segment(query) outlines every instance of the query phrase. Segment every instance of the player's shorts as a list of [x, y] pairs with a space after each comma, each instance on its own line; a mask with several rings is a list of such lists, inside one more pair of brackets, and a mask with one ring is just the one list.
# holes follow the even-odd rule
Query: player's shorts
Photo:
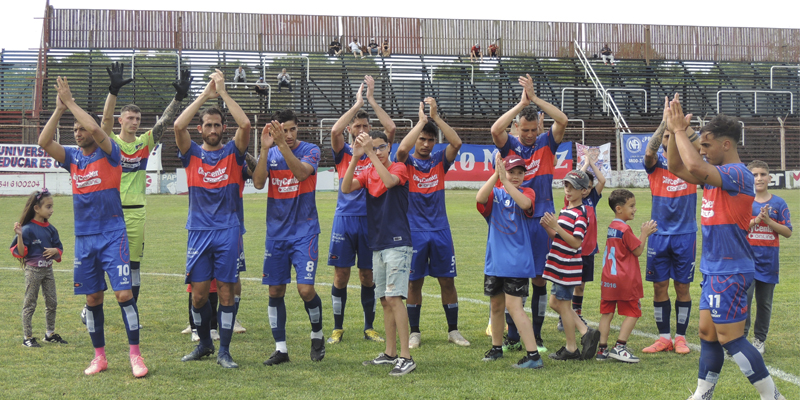
[[244, 249], [243, 244], [243, 237], [241, 234], [239, 237], [239, 248], [240, 250], [239, 255], [237, 261], [237, 271], [242, 272], [246, 271], [246, 266]]
[[590, 255], [588, 256], [582, 256], [582, 282], [590, 282], [594, 280], [594, 267], [595, 255]]
[[537, 277], [543, 275], [548, 253], [549, 253], [552, 241], [547, 232], [540, 224], [541, 217], [534, 217], [531, 234], [533, 255], [535, 274]]
[[221, 282], [234, 283], [238, 281], [237, 261], [241, 252], [239, 245], [240, 234], [238, 226], [216, 230], [188, 230], [188, 237], [185, 283], [196, 282], [202, 282], [214, 279]]
[[123, 208], [123, 210], [127, 233], [130, 252], [130, 261], [139, 262], [143, 258], [145, 227], [145, 207], [131, 208]]
[[618, 309], [618, 315], [637, 318], [642, 317], [641, 302], [639, 299], [633, 300], [601, 300], [600, 307], [600, 314], [613, 314]]
[[524, 306], [525, 300], [524, 298], [529, 295], [529, 289], [530, 279], [526, 278], [519, 278], [501, 277], [486, 275], [484, 277], [484, 295], [491, 297], [496, 295], [502, 293], [517, 297], [522, 297]]
[[131, 284], [129, 250], [126, 229], [121, 229], [92, 235], [81, 235], [75, 237], [75, 254], [73, 274], [74, 284], [74, 294], [90, 294], [107, 290], [104, 271], [108, 276], [113, 291], [131, 290]]
[[377, 251], [373, 251], [373, 279], [375, 283], [375, 293], [376, 299], [384, 297], [398, 297], [407, 298], [408, 291], [409, 273], [412, 255], [412, 246], [401, 246]]
[[329, 250], [328, 265], [336, 267], [349, 268], [356, 264], [356, 257], [357, 255], [359, 269], [372, 269], [372, 259], [373, 253], [368, 244], [368, 229], [366, 216], [341, 216], [335, 215], [333, 220]]
[[754, 273], [746, 274], [720, 275], [703, 275], [701, 286], [700, 310], [710, 310], [712, 320], [714, 324], [726, 324], [739, 322], [746, 319], [748, 313], [747, 290], [753, 281]]
[[574, 296], [574, 290], [575, 286], [566, 286], [555, 283], [553, 283], [551, 289], [551, 295], [555, 296], [557, 300], [566, 301], [571, 301]]
[[410, 280], [413, 281], [429, 276], [439, 278], [451, 278], [457, 276], [456, 269], [456, 263], [452, 237], [450, 229], [444, 229], [435, 231], [412, 231], [413, 254], [411, 263]]
[[265, 243], [265, 253], [263, 266], [262, 285], [283, 285], [291, 282], [291, 267], [294, 266], [296, 275], [296, 284], [314, 285], [318, 259], [318, 233], [299, 238], [284, 240], [273, 240], [267, 239]]
[[691, 233], [676, 235], [650, 235], [647, 246], [647, 252], [646, 281], [653, 282], [662, 282], [671, 279], [680, 283], [690, 283], [694, 281], [696, 249], [696, 233]]

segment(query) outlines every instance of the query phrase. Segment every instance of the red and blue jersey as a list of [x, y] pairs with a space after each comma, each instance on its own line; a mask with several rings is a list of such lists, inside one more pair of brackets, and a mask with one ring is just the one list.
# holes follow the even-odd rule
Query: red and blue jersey
[[319, 234], [320, 230], [315, 198], [317, 176], [316, 172], [320, 158], [320, 150], [318, 146], [310, 143], [301, 141], [291, 153], [301, 162], [313, 166], [313, 172], [302, 182], [298, 181], [288, 166], [284, 157], [277, 146], [272, 147], [268, 153], [267, 169], [268, 173], [268, 192], [266, 225], [267, 239], [274, 240], [287, 240]]
[[414, 157], [410, 153], [405, 162], [409, 178], [409, 208], [408, 217], [411, 231], [436, 231], [450, 228], [446, 212], [445, 199], [445, 175], [452, 163], [446, 159], [446, 151], [442, 150], [431, 154], [429, 159], [424, 160]]
[[[364, 206], [365, 202], [366, 191], [363, 187], [360, 189], [347, 194], [342, 193], [341, 188], [341, 182], [350, 164], [353, 154], [352, 148], [349, 144], [345, 143], [339, 153], [334, 152], [335, 168], [338, 174], [339, 186], [337, 205], [335, 211], [335, 216], [366, 216], [367, 212]], [[364, 171], [372, 167], [372, 163], [366, 155], [362, 155], [357, 164], [354, 174], [355, 179]]]
[[642, 244], [633, 232], [630, 226], [620, 219], [614, 219], [608, 228], [606, 244], [603, 256], [603, 263], [601, 283], [601, 299], [607, 301], [624, 301], [637, 300], [644, 297], [643, 293], [642, 276], [638, 257], [632, 252]]
[[[484, 273], [490, 276], [513, 278], [531, 278], [536, 276], [531, 243], [532, 224], [534, 224], [532, 209], [522, 210], [504, 187], [493, 187], [486, 204], [477, 203], [477, 209], [486, 220], [489, 226], [486, 248], [485, 266]], [[520, 186], [519, 190], [534, 203], [536, 196], [532, 189]]]
[[219, 150], [207, 151], [195, 142], [191, 142], [191, 146], [185, 155], [179, 152], [179, 157], [186, 171], [189, 194], [189, 208], [186, 229], [191, 230], [215, 230], [236, 227], [240, 226], [238, 212], [243, 186], [242, 167], [245, 163], [244, 153], [240, 153], [236, 147], [234, 141], [230, 141]]
[[536, 194], [536, 202], [534, 206], [534, 217], [540, 217], [546, 212], [554, 212], [552, 189], [555, 156], [558, 146], [551, 131], [538, 135], [533, 146], [525, 146], [515, 137], [509, 135], [504, 146], [499, 148], [502, 158], [514, 153], [525, 160], [526, 170], [522, 187], [532, 188]]
[[[583, 261], [581, 255], [581, 247], [574, 248], [565, 241], [560, 234], [556, 233], [553, 239], [544, 269], [543, 277], [551, 282], [566, 286], [576, 286], [581, 284], [582, 280]], [[588, 223], [587, 218], [586, 206], [581, 204], [580, 206], [562, 209], [558, 217], [558, 225], [570, 235], [578, 238], [583, 242]]]
[[[748, 236], [748, 241], [752, 247], [754, 255], [755, 269], [754, 279], [762, 282], [775, 284], [779, 283], [779, 237], [765, 221], [761, 221], [750, 229]], [[754, 201], [752, 205], [752, 218], [756, 217], [760, 212], [761, 208], [765, 206], [770, 206], [769, 217], [780, 225], [786, 226], [791, 230], [792, 228], [789, 208], [783, 199], [772, 194], [770, 198], [767, 202], [760, 202]]]
[[697, 193], [697, 185], [688, 183], [668, 171], [667, 160], [662, 154], [658, 154], [658, 159], [652, 168], [645, 167], [650, 185], [652, 201], [651, 219], [657, 222], [659, 228], [655, 235], [676, 235], [688, 233], [693, 233], [697, 231], [696, 215]]
[[[582, 203], [585, 207], [587, 223], [587, 226], [583, 242], [581, 248], [581, 255], [586, 256], [595, 255], [598, 251], [597, 239], [598, 235], [597, 231], [596, 206], [602, 197], [602, 195], [593, 188], [587, 196], [582, 198]], [[569, 204], [565, 196], [564, 201], [564, 205], [566, 208]]]
[[[49, 223], [42, 223], [32, 219], [30, 222], [22, 226], [22, 238], [25, 249], [24, 255], [18, 252], [17, 241], [18, 236], [14, 235], [10, 248], [12, 255], [17, 258], [23, 258], [25, 265], [33, 267], [51, 267], [54, 261], [60, 262], [63, 251], [63, 246], [60, 240], [57, 229]], [[43, 255], [45, 248], [57, 248], [59, 253], [56, 259], [48, 259]]]
[[405, 246], [412, 246], [409, 223], [407, 218], [408, 210], [408, 196], [409, 186], [406, 166], [402, 163], [396, 162], [388, 166], [388, 171], [399, 178], [398, 184], [388, 190], [374, 167], [363, 171], [356, 179], [362, 187], [366, 189], [366, 205], [367, 213], [369, 246], [372, 251], [378, 251], [390, 248]]
[[752, 210], [752, 205], [755, 195], [753, 174], [741, 163], [716, 166], [722, 181], [722, 187], [717, 187], [704, 184], [701, 213], [702, 235], [702, 252], [700, 270], [704, 275], [728, 275], [754, 273], [753, 251], [747, 239]]
[[120, 186], [122, 170], [121, 163], [121, 151], [117, 143], [111, 140], [112, 149], [110, 154], [105, 153], [99, 146], [90, 155], [84, 155], [79, 147], [65, 147], [65, 160], [62, 167], [71, 173], [75, 225], [74, 230], [76, 236], [90, 235], [125, 229], [125, 224], [120, 197]]

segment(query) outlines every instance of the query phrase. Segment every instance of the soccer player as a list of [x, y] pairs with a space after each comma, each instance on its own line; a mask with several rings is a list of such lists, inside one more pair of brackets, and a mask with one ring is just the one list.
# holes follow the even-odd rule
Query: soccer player
[[[667, 149], [670, 138], [670, 132], [666, 131], [666, 111], [660, 125], [649, 141], [645, 154], [644, 163], [652, 196], [651, 219], [658, 223], [658, 231], [653, 234], [648, 244], [645, 280], [653, 283], [654, 293], [653, 303], [654, 316], [660, 337], [651, 345], [643, 349], [642, 353], [652, 353], [675, 350], [678, 354], [686, 354], [690, 352], [685, 336], [692, 307], [690, 284], [694, 281], [696, 249], [696, 237], [697, 225], [696, 221], [697, 185], [688, 183], [668, 170], [667, 157]], [[674, 343], [671, 334], [671, 313], [672, 307], [669, 295], [669, 281], [672, 280], [676, 296], [675, 304], [676, 332]], [[693, 146], [699, 149], [699, 135], [690, 129], [686, 132]], [[659, 148], [663, 149], [663, 154], [659, 154]]]
[[151, 130], [136, 136], [141, 120], [141, 110], [136, 105], [130, 104], [122, 107], [118, 121], [121, 127], [119, 135], [113, 133], [114, 113], [118, 94], [121, 88], [133, 79], [123, 79], [124, 66], [115, 61], [107, 70], [110, 80], [109, 93], [105, 103], [101, 127], [120, 147], [122, 154], [122, 174], [120, 192], [130, 250], [130, 265], [133, 297], [138, 302], [140, 287], [140, 265], [144, 250], [146, 171], [147, 162], [150, 154], [160, 142], [167, 125], [171, 123], [177, 115], [181, 102], [187, 95], [192, 79], [188, 70], [183, 70], [179, 79], [173, 83], [176, 93], [174, 98], [166, 108]]
[[[384, 326], [386, 334], [386, 344], [385, 351], [372, 360], [363, 362], [364, 365], [395, 365], [389, 374], [393, 376], [404, 375], [416, 369], [416, 364], [410, 355], [409, 349], [408, 314], [402, 299], [407, 297], [412, 248], [410, 228], [406, 215], [408, 211], [408, 177], [405, 165], [397, 162], [392, 163], [389, 158], [391, 146], [384, 132], [375, 131], [368, 133], [363, 133], [358, 136], [354, 145], [353, 156], [342, 181], [341, 190], [346, 194], [362, 188], [366, 189], [366, 205], [368, 222], [369, 246], [373, 252], [373, 263], [376, 286], [376, 294], [380, 299], [384, 314]], [[373, 166], [365, 170], [358, 177], [354, 177], [362, 154], [367, 154]], [[399, 334], [401, 349], [398, 357], [396, 342]]]
[[784, 399], [775, 386], [761, 355], [745, 337], [743, 333], [747, 310], [746, 290], [752, 283], [755, 268], [752, 249], [747, 240], [752, 205], [755, 194], [753, 174], [740, 162], [737, 146], [741, 136], [741, 128], [736, 118], [718, 115], [700, 130], [700, 154], [696, 151], [687, 134], [691, 114], [684, 116], [677, 92], [671, 102], [665, 101], [667, 128], [671, 135], [668, 146], [668, 170], [690, 184], [704, 184], [701, 215], [702, 231], [701, 270], [702, 274], [699, 331], [701, 346], [697, 389], [690, 399], [711, 399], [723, 364], [726, 350], [756, 389], [763, 400]]
[[289, 361], [286, 339], [286, 314], [285, 299], [286, 285], [291, 282], [291, 267], [294, 266], [298, 293], [302, 299], [311, 324], [311, 361], [321, 361], [325, 355], [325, 345], [322, 327], [322, 303], [314, 287], [318, 258], [318, 237], [320, 232], [315, 197], [317, 177], [316, 172], [320, 157], [319, 146], [298, 140], [298, 119], [293, 111], [287, 109], [275, 114], [271, 123], [267, 124], [262, 131], [260, 156], [253, 177], [254, 187], [261, 190], [269, 180], [267, 208], [266, 237], [262, 284], [269, 286], [269, 320], [276, 349], [264, 363], [267, 367]]
[[[364, 315], [364, 339], [379, 342], [385, 341], [373, 327], [375, 315], [375, 287], [372, 268], [372, 252], [368, 245], [367, 213], [365, 207], [366, 191], [361, 188], [345, 195], [341, 190], [341, 182], [353, 156], [353, 147], [346, 142], [344, 135], [346, 129], [354, 139], [362, 133], [369, 133], [371, 129], [369, 114], [362, 109], [364, 102], [362, 93], [365, 85], [367, 99], [383, 127], [388, 143], [393, 143], [396, 128], [395, 124], [374, 98], [374, 79], [367, 74], [357, 93], [356, 102], [334, 125], [331, 131], [331, 146], [340, 184], [329, 246], [328, 265], [334, 267], [334, 278], [331, 293], [334, 322], [334, 328], [328, 342], [332, 344], [339, 343], [342, 339], [344, 331], [343, 324], [345, 308], [347, 300], [347, 286], [349, 282], [352, 266], [356, 265], [356, 257], [361, 290], [361, 303]], [[362, 171], [371, 167], [372, 163], [365, 154], [360, 160], [353, 176], [358, 177]]]
[[768, 192], [768, 185], [771, 179], [768, 164], [762, 161], [756, 160], [748, 164], [748, 168], [753, 174], [756, 194], [752, 207], [752, 216], [748, 240], [753, 249], [756, 269], [753, 283], [748, 289], [748, 313], [744, 329], [744, 337], [748, 335], [753, 307], [752, 301], [754, 294], [758, 305], [755, 322], [753, 345], [763, 356], [772, 310], [772, 302], [775, 285], [779, 282], [779, 235], [788, 238], [792, 235], [792, 228], [789, 208], [783, 199]]
[[[519, 103], [500, 117], [493, 125], [491, 129], [493, 141], [503, 157], [513, 153], [525, 159], [526, 171], [522, 186], [532, 188], [536, 194], [531, 235], [536, 276], [532, 281], [532, 289], [531, 304], [533, 329], [540, 353], [546, 351], [541, 336], [541, 330], [544, 320], [548, 300], [547, 295], [546, 282], [542, 277], [543, 271], [551, 240], [539, 221], [545, 212], [554, 213], [552, 186], [554, 169], [555, 153], [563, 138], [568, 121], [567, 116], [555, 106], [536, 96], [530, 74], [518, 80], [523, 89]], [[509, 325], [508, 346], [519, 348], [517, 330], [511, 318], [505, 318]], [[539, 119], [544, 118], [544, 114], [538, 115], [531, 102], [555, 121], [549, 131], [543, 133]], [[506, 129], [519, 114], [519, 123], [515, 123], [519, 138], [508, 135]]]
[[[181, 161], [186, 171], [189, 190], [189, 207], [186, 227], [188, 231], [186, 282], [192, 285], [192, 312], [200, 342], [191, 353], [183, 357], [182, 361], [198, 360], [215, 352], [210, 333], [211, 306], [208, 301], [208, 297], [211, 279], [216, 279], [219, 301], [217, 316], [220, 338], [220, 347], [216, 362], [224, 368], [238, 368], [229, 351], [236, 311], [235, 302], [235, 286], [239, 278], [237, 261], [240, 254], [240, 225], [237, 210], [243, 184], [242, 170], [245, 163], [245, 154], [250, 138], [251, 123], [246, 114], [227, 92], [223, 73], [217, 69], [201, 94], [175, 121], [175, 135]], [[238, 126], [233, 140], [222, 146], [222, 137], [226, 130], [225, 115], [216, 107], [208, 107], [200, 113], [200, 124], [196, 128], [202, 135], [202, 146], [193, 142], [187, 127], [206, 101], [219, 97], [223, 99]]]
[[[58, 77], [56, 87], [58, 94], [56, 109], [40, 135], [38, 143], [45, 151], [71, 173], [75, 221], [75, 231], [74, 294], [86, 294], [87, 314], [87, 326], [95, 352], [95, 357], [84, 373], [89, 376], [106, 370], [108, 363], [105, 355], [104, 314], [103, 310], [104, 292], [107, 288], [103, 273], [107, 274], [116, 298], [120, 306], [130, 348], [130, 360], [134, 377], [144, 377], [148, 371], [141, 356], [139, 345], [138, 309], [131, 290], [131, 283], [128, 244], [119, 191], [122, 170], [120, 148], [99, 126], [92, 117], [78, 106], [73, 99], [67, 80]], [[60, 118], [68, 108], [75, 117], [74, 134], [78, 148], [65, 148], [53, 140]]]
[[[412, 234], [413, 251], [407, 305], [410, 327], [409, 348], [416, 348], [420, 346], [421, 334], [419, 329], [424, 278], [429, 275], [438, 279], [441, 291], [442, 302], [448, 326], [448, 341], [461, 346], [471, 345], [458, 330], [458, 300], [454, 280], [456, 273], [456, 265], [453, 242], [445, 206], [445, 175], [454, 161], [462, 143], [456, 132], [439, 116], [436, 100], [428, 96], [420, 106], [418, 123], [404, 138], [397, 148], [396, 161], [405, 164], [408, 170], [409, 182], [409, 209], [408, 218]], [[444, 150], [433, 152], [437, 136], [437, 126], [441, 129], [449, 144]], [[425, 103], [430, 107], [430, 123], [424, 111]], [[413, 147], [414, 153], [408, 154]]]

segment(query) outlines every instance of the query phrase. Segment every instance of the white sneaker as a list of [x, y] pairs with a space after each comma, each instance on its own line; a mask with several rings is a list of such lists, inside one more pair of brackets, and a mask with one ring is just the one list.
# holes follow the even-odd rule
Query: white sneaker
[[448, 341], [457, 344], [455, 345], [463, 346], [465, 347], [470, 346], [470, 342], [463, 337], [458, 330], [455, 330], [448, 333]]
[[211, 329], [210, 331], [210, 335], [212, 340], [220, 340], [220, 337], [218, 331], [214, 329]]
[[194, 342], [198, 342], [200, 339], [195, 328], [191, 332], [191, 340]]
[[637, 363], [641, 360], [633, 354], [625, 345], [616, 345], [615, 347], [609, 350], [609, 357], [623, 362], [630, 363]]
[[181, 334], [188, 334], [192, 333], [192, 330], [191, 325], [188, 325], [182, 332], [181, 330]]
[[765, 351], [765, 343], [756, 338], [754, 338], [752, 342], [752, 344], [762, 356], [764, 356], [763, 355]]
[[246, 331], [246, 329], [242, 326], [240, 322], [237, 317], [233, 329], [234, 334], [235, 333], [245, 333]]
[[421, 338], [421, 333], [417, 332], [415, 332], [410, 334], [409, 341], [409, 347], [410, 349], [417, 348], [420, 346]]

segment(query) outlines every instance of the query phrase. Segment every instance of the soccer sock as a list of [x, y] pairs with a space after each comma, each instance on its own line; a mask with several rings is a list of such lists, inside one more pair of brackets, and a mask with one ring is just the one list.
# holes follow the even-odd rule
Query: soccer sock
[[413, 304], [407, 304], [407, 308], [408, 316], [410, 327], [410, 333], [419, 333], [420, 331], [419, 326], [420, 322], [421, 304], [417, 305]]
[[[321, 333], [323, 326], [322, 327], [321, 308], [322, 304], [319, 296], [316, 293], [314, 297], [311, 301], [304, 302], [305, 309], [308, 315], [311, 324], [311, 328], [312, 334], [317, 333]], [[321, 338], [322, 336], [318, 337]]]
[[533, 285], [533, 294], [531, 303], [533, 331], [536, 338], [541, 338], [541, 331], [544, 323], [547, 306], [547, 290], [546, 285], [542, 286], [537, 286]]
[[235, 310], [235, 305], [227, 306], [219, 305], [217, 318], [219, 327], [220, 341], [219, 353], [229, 352], [229, 346], [232, 339]]
[[347, 299], [347, 287], [340, 289], [332, 285], [331, 292], [333, 313], [334, 319], [334, 329], [343, 329], [344, 312]]
[[527, 355], [528, 357], [532, 357], [535, 360], [537, 360], [541, 358], [540, 354], [539, 354], [538, 350], [533, 350], [535, 351], [527, 351]]
[[702, 399], [710, 399], [712, 395], [724, 362], [724, 351], [722, 346], [717, 341], [713, 342], [706, 341], [701, 339], [701, 346], [698, 377], [698, 385], [693, 398]]
[[212, 347], [213, 343], [210, 334], [210, 328], [212, 309], [210, 301], [206, 301], [204, 305], [199, 309], [193, 306], [192, 307], [192, 314], [195, 327], [201, 344], [205, 347]]
[[607, 343], [599, 343], [598, 346], [598, 350], [606, 350], [608, 347]]
[[572, 305], [573, 310], [575, 310], [576, 314], [580, 316], [582, 313], [582, 308], [583, 296], [573, 296]]
[[[739, 367], [752, 384], [759, 381], [770, 376], [766, 368], [765, 364], [761, 355], [744, 336], [742, 336], [723, 345], [723, 346], [731, 355], [733, 359]], [[768, 393], [773, 394], [774, 390]], [[759, 390], [760, 394], [765, 395]]]
[[625, 346], [627, 343], [627, 341], [621, 340], [618, 339], [615, 344], [615, 346]]
[[373, 283], [373, 286], [369, 287], [362, 285], [361, 290], [361, 302], [364, 313], [364, 330], [370, 329], [374, 329], [375, 310], [376, 306], [375, 291], [376, 286]]
[[654, 315], [657, 327], [659, 332], [659, 336], [666, 339], [671, 339], [670, 330], [670, 324], [671, 304], [669, 300], [659, 302], [654, 302]]
[[138, 298], [140, 289], [140, 262], [130, 261], [130, 267], [131, 279], [132, 287], [131, 287], [133, 295], [133, 299], [138, 302]]
[[448, 332], [458, 330], [458, 303], [453, 303], [451, 304], [443, 304], [443, 306], [448, 326]]
[[689, 319], [692, 305], [692, 301], [684, 302], [679, 301], [675, 300], [675, 309], [677, 314], [676, 319], [677, 321], [676, 336], [685, 336], [686, 331], [689, 323]]
[[234, 297], [234, 308], [235, 306], [234, 315], [234, 320], [238, 314], [240, 303], [241, 297], [237, 295], [235, 296]]
[[284, 297], [279, 297], [275, 298], [271, 297], [269, 299], [268, 307], [269, 321], [273, 337], [276, 343], [276, 349], [280, 350], [280, 345], [282, 344], [284, 350], [281, 352], [286, 352], [286, 332], [285, 328], [286, 322], [286, 310]]
[[89, 332], [93, 347], [96, 349], [100, 348], [104, 348], [105, 343], [104, 336], [104, 318], [103, 303], [95, 306], [87, 306], [86, 321], [86, 325]]
[[139, 324], [137, 303], [134, 299], [130, 299], [127, 301], [119, 303], [121, 309], [123, 321], [124, 321], [129, 343], [131, 345], [139, 345]]
[[513, 341], [517, 342], [521, 339], [517, 328], [507, 309], [505, 311], [505, 318], [508, 329], [507, 337], [509, 341]]

